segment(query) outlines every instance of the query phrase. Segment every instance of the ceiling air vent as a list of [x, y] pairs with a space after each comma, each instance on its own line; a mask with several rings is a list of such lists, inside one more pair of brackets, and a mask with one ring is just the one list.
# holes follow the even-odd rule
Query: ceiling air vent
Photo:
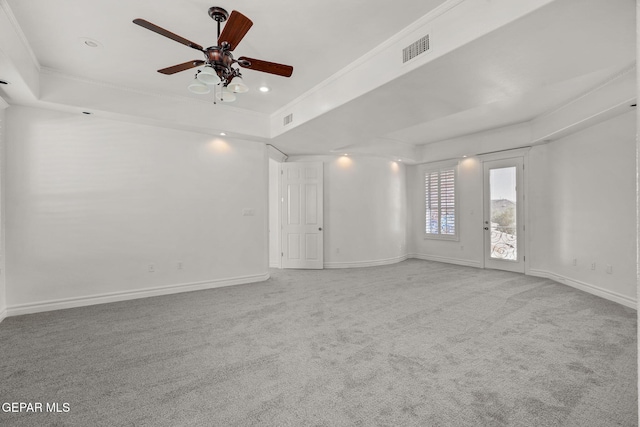
[[284, 117], [283, 121], [283, 125], [285, 126], [289, 124], [293, 121], [293, 115], [292, 113]]
[[408, 46], [403, 49], [403, 64], [423, 53], [429, 51], [429, 35], [427, 35]]

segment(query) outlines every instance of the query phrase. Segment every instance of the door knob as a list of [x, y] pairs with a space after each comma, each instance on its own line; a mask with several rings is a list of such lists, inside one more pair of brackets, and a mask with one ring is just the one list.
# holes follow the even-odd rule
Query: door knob
[[322, 227], [319, 227], [318, 230], [321, 231], [322, 231]]
[[484, 230], [489, 230], [489, 227], [484, 227]]

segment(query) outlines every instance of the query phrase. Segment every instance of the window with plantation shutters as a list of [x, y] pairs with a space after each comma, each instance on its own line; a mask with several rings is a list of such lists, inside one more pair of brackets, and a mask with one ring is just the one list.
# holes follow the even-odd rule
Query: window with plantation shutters
[[427, 236], [435, 236], [455, 238], [457, 236], [456, 223], [456, 197], [455, 193], [456, 177], [454, 168], [425, 172], [425, 204], [426, 202], [425, 232]]

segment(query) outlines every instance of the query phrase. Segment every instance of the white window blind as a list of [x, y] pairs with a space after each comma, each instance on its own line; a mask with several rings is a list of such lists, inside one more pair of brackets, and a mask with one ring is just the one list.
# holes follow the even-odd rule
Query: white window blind
[[456, 224], [455, 169], [442, 169], [444, 170], [426, 172], [425, 177], [426, 224], [425, 231], [427, 235], [456, 236]]

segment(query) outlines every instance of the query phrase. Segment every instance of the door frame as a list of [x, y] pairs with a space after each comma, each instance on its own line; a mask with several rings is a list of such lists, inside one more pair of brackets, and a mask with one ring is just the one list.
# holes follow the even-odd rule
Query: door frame
[[[523, 262], [524, 264], [524, 274], [529, 276], [530, 264], [530, 260], [525, 257], [531, 253], [530, 248], [529, 203], [528, 205], [529, 193], [528, 175], [529, 165], [528, 153], [532, 147], [524, 147], [522, 148], [506, 150], [483, 154], [477, 156], [481, 162], [482, 183], [481, 187], [482, 209], [482, 217], [478, 224], [484, 228], [485, 191], [486, 193], [484, 178], [484, 163], [497, 160], [506, 160], [516, 158], [521, 158], [523, 166], [522, 175], [522, 205], [522, 209], [524, 248]], [[482, 269], [487, 268], [485, 264], [485, 252], [486, 248], [485, 243], [486, 234], [482, 227], [480, 230], [483, 235], [482, 240], [483, 244], [480, 264]]]
[[[278, 255], [276, 261], [277, 265], [273, 266], [271, 262], [271, 245], [275, 243], [279, 255], [282, 251], [281, 237], [282, 231], [282, 185], [281, 181], [282, 173], [282, 163], [286, 162], [288, 156], [270, 144], [267, 144], [266, 156], [267, 180], [267, 212], [271, 216], [271, 204], [274, 203], [277, 207], [276, 220], [277, 228], [274, 232], [275, 242], [271, 241], [272, 234], [270, 229], [271, 225], [271, 217], [267, 218], [267, 237], [268, 247], [267, 264], [268, 268], [282, 268], [282, 257]], [[277, 176], [274, 184], [271, 178], [270, 164], [269, 160], [274, 160], [277, 164]], [[275, 184], [276, 188], [276, 200], [271, 200], [271, 186]]]
[[[320, 161], [293, 161], [280, 164], [280, 231], [280, 246], [281, 252], [280, 269], [288, 268], [303, 269], [324, 269], [324, 162]], [[319, 203], [316, 212], [320, 221], [312, 227], [318, 227], [318, 233], [314, 233], [319, 236], [319, 247], [318, 254], [320, 258], [319, 262], [317, 266], [293, 266], [288, 265], [285, 259], [288, 255], [289, 248], [288, 243], [285, 243], [285, 234], [286, 229], [285, 224], [287, 220], [286, 215], [287, 210], [286, 205], [289, 201], [286, 195], [285, 183], [287, 182], [284, 176], [284, 172], [288, 165], [306, 165], [315, 167], [319, 174], [318, 183], [319, 181], [319, 191], [317, 195]]]

